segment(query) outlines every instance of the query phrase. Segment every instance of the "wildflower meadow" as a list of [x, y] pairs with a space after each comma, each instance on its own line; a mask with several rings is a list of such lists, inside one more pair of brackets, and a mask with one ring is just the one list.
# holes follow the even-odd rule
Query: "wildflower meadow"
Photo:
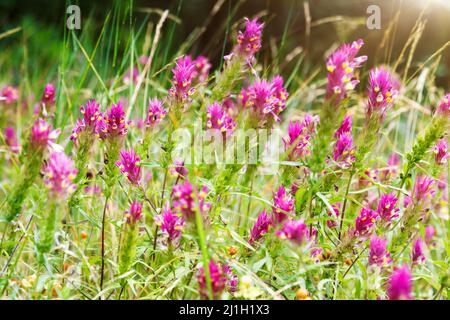
[[[99, 18], [81, 5], [65, 6], [57, 30], [43, 29], [35, 20], [24, 19], [22, 24], [0, 27], [0, 299], [177, 300], [191, 299], [238, 300], [418, 300], [450, 300], [450, 225], [448, 205], [450, 98], [449, 81], [436, 81], [438, 75], [449, 69], [450, 32], [445, 40], [424, 58], [415, 56], [416, 49], [428, 44], [423, 35], [428, 20], [427, 7], [417, 9], [416, 20], [405, 39], [394, 38], [402, 14], [383, 21], [381, 42], [372, 44], [364, 10], [358, 28], [333, 39], [324, 51], [311, 58], [314, 44], [323, 40], [306, 34], [318, 26], [345, 23], [339, 20], [317, 20], [312, 13], [300, 39], [289, 25], [297, 14], [306, 17], [315, 6], [314, 1], [300, 1], [285, 23], [281, 37], [271, 37], [270, 25], [278, 13], [260, 7], [239, 17], [239, 1], [218, 0], [206, 16], [198, 17], [197, 26], [183, 41], [173, 41], [183, 27], [182, 0], [167, 9], [125, 1], [111, 1]], [[209, 47], [204, 34], [214, 32], [216, 41]], [[285, 43], [295, 44], [287, 51]]]

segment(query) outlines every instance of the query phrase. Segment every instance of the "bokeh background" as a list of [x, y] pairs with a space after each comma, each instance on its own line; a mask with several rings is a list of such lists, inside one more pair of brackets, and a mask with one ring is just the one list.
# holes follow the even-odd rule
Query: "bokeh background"
[[[259, 15], [264, 17], [266, 24], [264, 35], [264, 49], [260, 55], [267, 55], [267, 61], [282, 41], [283, 50], [276, 53], [285, 57], [300, 47], [305, 53], [305, 57], [312, 65], [323, 64], [325, 53], [336, 44], [343, 41], [348, 41], [361, 37], [367, 42], [362, 52], [370, 56], [369, 64], [380, 63], [388, 63], [399, 54], [410, 34], [411, 30], [422, 11], [427, 21], [424, 31], [415, 51], [413, 60], [416, 64], [425, 60], [450, 40], [450, 0], [276, 0], [171, 0], [134, 0], [133, 18], [137, 25], [140, 20], [146, 19], [158, 21], [159, 15], [145, 11], [151, 8], [169, 9], [172, 14], [180, 19], [170, 21], [176, 27], [167, 50], [171, 53], [176, 52], [178, 46], [184, 42], [196, 28], [204, 26], [205, 30], [191, 49], [194, 54], [203, 54], [209, 57], [217, 67], [230, 44], [223, 41], [232, 37], [231, 26], [241, 21], [242, 17]], [[8, 61], [0, 61], [0, 70], [13, 65], [23, 57], [23, 45], [26, 40], [28, 55], [39, 55], [43, 65], [50, 64], [57, 59], [64, 36], [65, 22], [65, 11], [68, 4], [79, 4], [82, 14], [82, 30], [89, 19], [89, 32], [100, 32], [106, 15], [117, 3], [105, 0], [53, 1], [48, 0], [30, 1], [0, 0], [0, 33], [21, 26], [21, 31], [0, 41], [0, 48], [18, 48], [11, 55]], [[442, 54], [442, 60], [437, 71], [437, 84], [445, 88], [450, 86], [450, 49], [445, 49]], [[381, 10], [382, 30], [370, 30], [366, 28], [367, 7], [372, 4], [380, 5]], [[380, 44], [385, 33], [397, 14], [398, 22], [395, 28], [395, 36], [390, 51], [380, 50]], [[215, 15], [210, 15], [214, 7], [219, 8]], [[309, 10], [310, 24], [307, 18]], [[166, 28], [171, 28], [169, 23]]]

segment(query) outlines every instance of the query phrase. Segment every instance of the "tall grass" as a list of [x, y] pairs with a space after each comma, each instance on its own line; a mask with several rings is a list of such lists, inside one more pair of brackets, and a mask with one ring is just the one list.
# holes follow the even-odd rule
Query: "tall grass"
[[[0, 223], [0, 296], [6, 299], [195, 299], [201, 298], [198, 278], [200, 270], [204, 271], [208, 298], [214, 298], [214, 279], [209, 266], [210, 259], [229, 265], [240, 281], [236, 293], [226, 292], [220, 297], [230, 299], [292, 299], [304, 297], [299, 289], [306, 289], [308, 299], [370, 299], [385, 298], [391, 269], [410, 263], [412, 241], [420, 235], [425, 236], [425, 226], [432, 225], [438, 234], [426, 250], [427, 261], [420, 265], [412, 265], [414, 297], [420, 299], [449, 299], [450, 221], [448, 217], [448, 189], [437, 189], [424, 222], [418, 222], [410, 236], [400, 242], [396, 237], [401, 221], [389, 228], [378, 227], [377, 233], [392, 242], [391, 252], [394, 262], [390, 269], [374, 271], [368, 267], [369, 240], [342, 250], [347, 245], [345, 235], [363, 207], [371, 205], [384, 193], [393, 192], [399, 197], [400, 216], [405, 216], [408, 209], [401, 203], [412, 191], [416, 175], [425, 174], [447, 185], [449, 166], [434, 166], [433, 141], [417, 153], [413, 147], [431, 122], [444, 90], [434, 85], [441, 59], [450, 42], [445, 43], [424, 62], [416, 62], [414, 54], [417, 47], [426, 44], [422, 36], [427, 21], [421, 13], [398, 57], [392, 57], [400, 12], [393, 18], [378, 49], [377, 64], [389, 65], [402, 81], [402, 89], [394, 108], [390, 109], [370, 149], [357, 166], [346, 172], [332, 166], [333, 134], [345, 112], [353, 116], [355, 142], [365, 145], [355, 137], [364, 135], [369, 65], [359, 69], [360, 85], [341, 106], [341, 113], [325, 112], [326, 65], [312, 65], [307, 47], [287, 47], [296, 5], [292, 5], [282, 36], [276, 39], [265, 33], [263, 39], [263, 54], [256, 55], [256, 62], [250, 67], [244, 62], [229, 73], [232, 80], [221, 88], [227, 69], [222, 57], [231, 50], [231, 44], [243, 22], [236, 14], [242, 2], [218, 1], [210, 13], [182, 44], [174, 43], [174, 35], [183, 25], [182, 9], [187, 1], [180, 1], [168, 11], [151, 8], [136, 8], [131, 0], [117, 2], [105, 11], [102, 24], [85, 14], [81, 31], [69, 30], [62, 23], [59, 30], [50, 30], [29, 19], [24, 19], [22, 25], [0, 33], [0, 42], [14, 40], [14, 45], [0, 51], [0, 84], [16, 84], [21, 95], [13, 109], [8, 109], [1, 118], [2, 126], [11, 125], [15, 127], [21, 145], [25, 145], [34, 116], [33, 108], [47, 82], [55, 83], [57, 90], [54, 116], [47, 120], [63, 131], [56, 142], [62, 145], [66, 154], [75, 157], [78, 147], [68, 139], [79, 115], [79, 106], [94, 98], [104, 111], [119, 100], [124, 101], [127, 121], [133, 120], [122, 148], [138, 150], [143, 134], [136, 121], [147, 116], [148, 98], [158, 97], [167, 103], [175, 61], [184, 54], [202, 55], [201, 47], [195, 52], [195, 44], [207, 28], [216, 28], [213, 48], [203, 48], [220, 56], [220, 63], [210, 72], [207, 85], [197, 84], [191, 106], [174, 120], [170, 113], [152, 135], [148, 156], [140, 153], [143, 176], [149, 175], [142, 184], [142, 190], [131, 187], [122, 174], [110, 194], [82, 191], [76, 210], [61, 209], [53, 246], [45, 264], [40, 263], [36, 253], [40, 227], [38, 222], [45, 218], [49, 210], [47, 193], [40, 177], [34, 180], [19, 216], [12, 223]], [[179, 245], [169, 249], [154, 218], [171, 198], [172, 188], [183, 180], [171, 174], [174, 159], [169, 158], [172, 129], [177, 126], [193, 129], [195, 119], [205, 118], [208, 105], [218, 98], [237, 97], [242, 89], [258, 78], [270, 79], [276, 74], [283, 74], [289, 96], [281, 122], [274, 125], [287, 133], [288, 122], [303, 119], [306, 112], [321, 116], [322, 137], [317, 137], [319, 154], [313, 154], [314, 163], [309, 174], [303, 174], [304, 162], [282, 161], [278, 174], [261, 175], [256, 167], [222, 166], [203, 164], [186, 164], [187, 178], [194, 186], [194, 194], [199, 194], [201, 186], [208, 186], [207, 202], [212, 204], [209, 219], [204, 217], [197, 197], [194, 223], [185, 227]], [[272, 227], [262, 241], [249, 244], [250, 230], [262, 210], [273, 211], [273, 193], [286, 181], [301, 181], [293, 195], [296, 217], [318, 230], [315, 242], [324, 250], [318, 257], [312, 257], [309, 251], [277, 236], [278, 228]], [[144, 202], [143, 219], [139, 225], [135, 256], [128, 270], [119, 273], [119, 262], [127, 226], [123, 215], [135, 197]], [[6, 200], [21, 172], [22, 160], [6, 146], [3, 129], [1, 135], [0, 211], [6, 211]], [[105, 149], [97, 138], [90, 160], [86, 164], [88, 173], [79, 188], [98, 186], [105, 191]], [[388, 168], [387, 160], [393, 152], [400, 157], [396, 175], [387, 180], [372, 178]], [[333, 206], [339, 202], [341, 211], [338, 227], [331, 229], [327, 225]], [[241, 109], [242, 115], [235, 118], [238, 127], [250, 126], [251, 113]], [[308, 29], [340, 21], [338, 16], [310, 23]], [[124, 77], [135, 67], [139, 73], [136, 81], [123, 82]], [[444, 125], [433, 139], [448, 136], [448, 124]], [[258, 12], [268, 25], [272, 16], [266, 11]], [[220, 9], [228, 14], [224, 21], [215, 21]], [[138, 62], [142, 56], [149, 57], [144, 64]], [[319, 39], [307, 39], [309, 46]], [[100, 250], [104, 231], [104, 251]], [[325, 168], [330, 175], [321, 175]]]

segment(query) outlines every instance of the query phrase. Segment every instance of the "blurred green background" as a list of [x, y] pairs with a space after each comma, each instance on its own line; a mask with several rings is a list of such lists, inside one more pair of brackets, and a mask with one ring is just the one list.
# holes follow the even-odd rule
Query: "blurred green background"
[[[362, 53], [370, 56], [369, 64], [392, 62], [393, 57], [398, 56], [427, 0], [283, 0], [248, 0], [244, 1], [228, 0], [180, 0], [166, 1], [158, 0], [108, 1], [104, 0], [94, 1], [85, 0], [73, 1], [26, 1], [0, 0], [0, 34], [17, 27], [22, 27], [21, 31], [0, 40], [0, 50], [10, 50], [9, 56], [0, 59], [0, 75], [4, 75], [7, 68], [17, 68], [15, 75], [18, 81], [19, 66], [24, 54], [31, 56], [38, 55], [38, 63], [51, 69], [51, 65], [59, 59], [65, 31], [66, 7], [70, 4], [79, 4], [82, 15], [82, 29], [77, 33], [84, 37], [86, 48], [92, 48], [105, 20], [107, 14], [112, 12], [115, 6], [125, 7], [132, 3], [133, 9], [132, 25], [136, 32], [142, 26], [144, 21], [158, 21], [159, 15], [155, 13], [148, 13], [145, 8], [156, 8], [167, 9], [180, 19], [165, 25], [163, 37], [167, 38], [172, 27], [175, 31], [169, 42], [165, 43], [165, 55], [170, 56], [176, 53], [179, 47], [197, 27], [206, 26], [205, 30], [189, 50], [195, 54], [203, 54], [209, 57], [217, 67], [220, 62], [222, 55], [230, 49], [231, 41], [226, 42], [224, 49], [224, 39], [231, 40], [233, 27], [245, 16], [263, 15], [266, 25], [263, 41], [264, 46], [259, 59], [268, 64], [274, 55], [285, 58], [296, 48], [301, 47], [305, 54], [305, 59], [313, 66], [323, 63], [326, 52], [334, 45], [343, 41], [349, 41], [361, 37], [367, 42]], [[416, 64], [423, 61], [450, 40], [450, 0], [431, 0], [424, 14], [427, 22], [421, 39], [417, 46], [413, 61]], [[450, 49], [443, 51], [443, 58], [437, 72], [437, 81], [440, 86], [448, 88], [450, 83]], [[367, 7], [372, 4], [380, 5], [381, 10], [382, 30], [370, 30], [366, 28]], [[395, 30], [392, 52], [388, 54], [379, 48], [383, 36], [396, 14], [399, 14], [399, 22]], [[127, 41], [127, 30], [131, 25], [125, 18], [121, 26], [123, 41]], [[305, 14], [308, 10], [311, 21], [308, 25]], [[220, 9], [212, 16], [211, 12], [215, 6]], [[119, 14], [128, 14], [124, 8]], [[23, 49], [25, 42], [27, 49], [25, 53]], [[107, 47], [100, 50], [113, 50]]]

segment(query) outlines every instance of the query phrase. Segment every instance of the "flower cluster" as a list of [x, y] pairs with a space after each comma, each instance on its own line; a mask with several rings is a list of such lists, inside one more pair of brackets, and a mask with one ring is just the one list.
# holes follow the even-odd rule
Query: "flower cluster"
[[283, 80], [281, 76], [276, 76], [270, 82], [265, 80], [257, 80], [251, 85], [245, 89], [242, 90], [239, 97], [242, 105], [245, 107], [250, 108], [261, 118], [267, 120], [267, 117], [273, 117], [273, 120], [280, 121], [279, 114], [285, 109], [288, 96], [287, 90], [283, 87]]
[[316, 126], [318, 122], [318, 117], [314, 117], [308, 114], [306, 114], [303, 121], [290, 122], [288, 129], [288, 138], [284, 139], [283, 140], [285, 146], [285, 150], [289, 151], [289, 159], [294, 160], [310, 155], [311, 151], [311, 136], [316, 132]]
[[113, 138], [123, 136], [127, 134], [128, 130], [128, 123], [125, 118], [125, 113], [121, 102], [116, 103], [118, 104], [113, 104], [107, 112], [105, 117], [99, 118], [97, 122], [98, 130], [97, 128], [97, 133], [101, 139]]
[[209, 72], [212, 66], [208, 59], [204, 56], [200, 55], [195, 59], [191, 61], [195, 68], [192, 74], [193, 79], [199, 79], [197, 80], [201, 83], [205, 82], [208, 80]]
[[188, 171], [184, 165], [184, 161], [178, 160], [179, 159], [175, 160], [173, 166], [172, 165], [169, 169], [169, 171], [172, 175], [178, 177], [176, 178], [184, 179], [187, 177], [188, 173]]
[[184, 181], [186, 182], [175, 185], [172, 190], [172, 204], [176, 213], [181, 215], [188, 221], [192, 221], [195, 217], [195, 211], [197, 208], [196, 204], [198, 201], [200, 213], [205, 213], [211, 208], [211, 204], [205, 202], [206, 197], [209, 189], [205, 186], [202, 187], [200, 191], [195, 196], [192, 184], [188, 180]]
[[14, 128], [10, 127], [6, 127], [4, 131], [4, 136], [6, 145], [8, 146], [13, 153], [18, 153], [20, 148], [18, 143]]
[[[209, 276], [210, 276], [213, 299], [219, 299], [224, 291], [227, 287], [230, 281], [229, 276], [229, 267], [222, 267], [218, 265], [211, 259], [209, 263]], [[204, 267], [200, 267], [197, 279], [200, 289], [200, 294], [203, 299], [209, 299], [209, 294]], [[234, 284], [236, 280], [232, 277], [232, 284]]]
[[373, 227], [376, 221], [377, 217], [377, 212], [368, 208], [365, 207], [361, 209], [360, 215], [356, 218], [355, 225], [355, 235], [359, 237], [365, 237], [369, 235], [370, 235], [372, 227]]
[[172, 71], [173, 75], [172, 86], [169, 91], [170, 96], [174, 98], [178, 103], [182, 103], [188, 99], [194, 92], [194, 88], [190, 88], [194, 77], [195, 66], [189, 56], [184, 56], [177, 61], [175, 67]]
[[128, 179], [130, 183], [137, 186], [140, 182], [141, 176], [140, 157], [131, 149], [130, 151], [122, 150], [120, 153], [120, 160], [116, 164], [123, 175]]
[[0, 93], [0, 103], [3, 102], [7, 105], [10, 105], [16, 102], [18, 102], [17, 101], [19, 97], [19, 93], [18, 89], [12, 86], [11, 86], [8, 85], [3, 87]]
[[237, 37], [237, 44], [234, 49], [234, 52], [238, 55], [243, 56], [250, 62], [254, 59], [254, 55], [260, 50], [261, 46], [262, 31], [265, 24], [259, 22], [257, 18], [251, 19], [245, 18], [245, 28], [243, 31], [239, 31]]
[[103, 118], [103, 114], [101, 114], [99, 110], [100, 108], [98, 104], [95, 100], [89, 100], [85, 105], [80, 107], [80, 111], [82, 115], [82, 118], [78, 119], [70, 137], [71, 140], [76, 141], [79, 136], [82, 132], [86, 132], [89, 134], [97, 134], [99, 129], [97, 123]]
[[232, 295], [237, 291], [237, 288], [239, 280], [237, 275], [233, 273], [232, 269], [228, 266], [230, 265], [225, 264], [222, 269], [225, 274], [227, 278], [227, 282], [226, 287], [227, 291]]
[[412, 293], [411, 295], [412, 288], [412, 279], [411, 274], [408, 268], [406, 266], [399, 268], [393, 272], [389, 279], [388, 292], [388, 296], [390, 300], [412, 300]]
[[450, 115], [450, 93], [447, 93], [441, 100], [437, 110], [438, 114], [447, 115], [447, 116]]
[[440, 139], [437, 143], [433, 150], [435, 154], [435, 158], [436, 164], [441, 165], [446, 164], [449, 156], [448, 149], [448, 145], [446, 139]]
[[[26, 213], [40, 209], [39, 222], [27, 230], [39, 241], [24, 242], [25, 250], [38, 255], [15, 256], [16, 265], [6, 265], [5, 299], [35, 294], [32, 286], [15, 283], [15, 270], [43, 270], [57, 260], [53, 246], [61, 227], [76, 247], [82, 247], [87, 259], [101, 260], [98, 277], [89, 277], [89, 268], [81, 268], [81, 288], [98, 288], [98, 298], [107, 298], [109, 288], [117, 288], [118, 298], [139, 298], [127, 276], [131, 274], [136, 284], [148, 282], [144, 270], [157, 270], [148, 287], [155, 297], [169, 292], [170, 298], [200, 298], [267, 299], [283, 295], [301, 300], [326, 297], [381, 299], [413, 299], [412, 291], [420, 293], [420, 298], [447, 298], [445, 251], [448, 247], [446, 219], [448, 215], [448, 129], [450, 110], [450, 93], [446, 94], [433, 113], [408, 122], [396, 117], [392, 110], [401, 93], [407, 99], [415, 96], [413, 84], [403, 87], [389, 66], [368, 68], [367, 91], [352, 95], [359, 82], [360, 69], [368, 58], [361, 55], [362, 39], [341, 46], [326, 58], [326, 80], [310, 66], [301, 74], [314, 81], [297, 81], [300, 74], [293, 74], [287, 82], [270, 72], [274, 69], [284, 73], [301, 62], [301, 48], [296, 48], [284, 59], [257, 64], [255, 57], [261, 48], [263, 25], [258, 19], [246, 19], [244, 29], [237, 33], [237, 42], [222, 70], [215, 70], [210, 82], [211, 62], [204, 56], [184, 55], [175, 60], [169, 78], [168, 91], [162, 96], [166, 85], [155, 80], [144, 88], [133, 88], [143, 64], [156, 68], [167, 59], [152, 51], [151, 56], [141, 56], [134, 67], [131, 55], [124, 56], [124, 66], [131, 58], [131, 69], [123, 71], [125, 86], [114, 77], [104, 80], [117, 102], [105, 108], [92, 99], [82, 105], [75, 125], [66, 123], [74, 115], [46, 113], [56, 110], [57, 92], [51, 83], [35, 96], [5, 85], [0, 92], [0, 105], [5, 111], [0, 117], [1, 134], [0, 159], [4, 166], [0, 183], [5, 192], [0, 222], [3, 226], [5, 243], [12, 247], [18, 238], [15, 229], [28, 220]], [[206, 135], [217, 134], [225, 147], [244, 152], [246, 161], [242, 162], [238, 152], [234, 164], [211, 164], [209, 154], [193, 160], [204, 138], [196, 134], [196, 120], [205, 122]], [[102, 214], [99, 227], [91, 218], [73, 228], [67, 228], [61, 223], [63, 217], [87, 218], [93, 211]], [[281, 157], [278, 142], [261, 135], [254, 139], [252, 133], [270, 133], [279, 128], [285, 129]], [[186, 127], [194, 130], [194, 143], [183, 144], [190, 137], [178, 135]], [[427, 81], [427, 103], [440, 90]], [[80, 97], [70, 84], [63, 92], [73, 101]], [[107, 98], [99, 87], [85, 91], [103, 100]], [[41, 285], [48, 287], [60, 276], [50, 273]], [[396, 118], [383, 134], [381, 130], [384, 118]], [[59, 140], [60, 129], [54, 130], [52, 123], [58, 124], [70, 136]], [[361, 290], [353, 290], [354, 279], [362, 275]], [[15, 131], [30, 134], [20, 145]], [[251, 162], [250, 151], [256, 151], [261, 161]], [[232, 267], [249, 275], [239, 280]], [[271, 293], [266, 284], [274, 283], [280, 290]], [[198, 282], [198, 290], [192, 289], [191, 276]], [[142, 223], [146, 216], [152, 217], [154, 224]], [[45, 185], [45, 193], [38, 195], [38, 185]], [[166, 69], [162, 67], [159, 79], [164, 82]], [[417, 129], [421, 130], [413, 144], [409, 145]], [[77, 78], [68, 72], [67, 84]], [[268, 160], [266, 152], [281, 158]], [[148, 53], [148, 40], [144, 43], [142, 51]], [[412, 270], [417, 284], [413, 291]], [[147, 98], [157, 91], [159, 98]], [[170, 118], [167, 126], [163, 127], [165, 117]], [[296, 94], [289, 97], [288, 86]], [[440, 261], [439, 268], [428, 268]], [[340, 282], [326, 284], [331, 278]], [[418, 82], [415, 74], [410, 83]], [[120, 182], [126, 180], [126, 191]], [[426, 277], [437, 280], [430, 284]]]
[[328, 216], [334, 218], [326, 221], [327, 225], [330, 228], [335, 228], [333, 227], [337, 226], [337, 219], [340, 215], [340, 203], [337, 203], [332, 205], [332, 211], [328, 211]]
[[46, 106], [50, 106], [54, 105], [56, 96], [56, 90], [53, 84], [49, 83], [45, 86], [44, 91], [41, 100], [41, 102], [45, 104]]
[[345, 168], [349, 168], [356, 159], [355, 155], [355, 151], [351, 134], [346, 133], [342, 133], [338, 138], [334, 146], [333, 155], [333, 159], [337, 162], [340, 167]]
[[413, 242], [411, 259], [413, 263], [414, 264], [419, 264], [424, 262], [426, 258], [425, 257], [423, 251], [422, 244], [422, 240], [419, 236], [419, 239], [418, 237], [414, 243]]
[[370, 241], [369, 266], [370, 265], [376, 265], [381, 267], [385, 267], [393, 261], [390, 257], [390, 253], [386, 250], [387, 242], [387, 241], [380, 238], [376, 236], [373, 236]]
[[304, 241], [308, 240], [310, 235], [308, 226], [301, 220], [295, 220], [287, 219], [283, 224], [281, 230], [277, 231], [276, 235], [282, 239], [288, 239], [297, 245], [301, 245]]
[[273, 200], [273, 221], [274, 225], [277, 225], [284, 221], [294, 210], [294, 201], [295, 201], [290, 193], [288, 193], [283, 185], [281, 185], [278, 190], [274, 193]]
[[61, 131], [59, 128], [52, 131], [52, 126], [45, 121], [46, 120], [39, 118], [41, 119], [36, 120], [31, 130], [30, 137], [30, 144], [33, 149], [37, 150], [41, 150], [48, 146], [52, 146], [55, 142]]
[[352, 117], [349, 115], [345, 115], [343, 120], [340, 126], [334, 135], [335, 138], [339, 138], [342, 134], [346, 134], [351, 135], [352, 131]]
[[385, 194], [381, 196], [378, 204], [377, 211], [378, 215], [383, 222], [389, 225], [392, 221], [392, 220], [398, 218], [399, 208], [395, 206], [397, 206], [397, 202], [398, 200], [397, 198], [394, 194], [390, 193], [389, 194]]
[[63, 197], [71, 193], [75, 190], [76, 186], [73, 182], [77, 174], [77, 170], [74, 166], [74, 162], [62, 152], [53, 152], [50, 156], [46, 165], [43, 170], [44, 178], [44, 182], [46, 186], [54, 196]]
[[161, 230], [166, 237], [169, 244], [173, 243], [179, 239], [183, 228], [185, 223], [184, 218], [174, 213], [169, 204], [167, 203], [163, 210], [162, 214], [155, 217], [155, 222], [161, 229]]
[[359, 51], [364, 44], [362, 39], [355, 41], [350, 45], [345, 43], [330, 55], [327, 60], [326, 65], [328, 73], [327, 76], [328, 81], [327, 88], [327, 98], [334, 97], [336, 105], [343, 99], [347, 97], [348, 92], [352, 91], [360, 81], [356, 79], [355, 70], [361, 66], [363, 62], [367, 61], [367, 56], [362, 56], [356, 57]]
[[207, 107], [207, 115], [206, 113], [207, 120], [206, 125], [208, 129], [219, 129], [222, 133], [229, 134], [236, 128], [236, 124], [233, 120], [219, 103], [215, 102], [213, 104]]
[[430, 198], [435, 194], [435, 190], [433, 188], [434, 184], [434, 180], [431, 178], [427, 176], [423, 175], [418, 175], [420, 176], [417, 176], [415, 181], [413, 193], [413, 197], [416, 203], [420, 203]]
[[249, 243], [252, 244], [260, 239], [268, 232], [269, 228], [271, 225], [271, 218], [267, 213], [265, 209], [258, 215], [258, 217], [251, 231]]
[[167, 111], [165, 110], [161, 101], [155, 98], [153, 99], [149, 99], [149, 102], [147, 116], [145, 123], [147, 127], [153, 127], [157, 124], [161, 122], [167, 114]]
[[128, 224], [134, 224], [140, 220], [142, 219], [142, 203], [141, 203], [137, 201], [133, 201], [133, 202], [130, 207], [125, 213], [125, 217]]
[[367, 113], [370, 118], [374, 112], [380, 117], [384, 118], [387, 109], [391, 107], [395, 101], [400, 86], [398, 81], [386, 69], [382, 68], [376, 68], [370, 72], [369, 78], [368, 91], [368, 96]]

